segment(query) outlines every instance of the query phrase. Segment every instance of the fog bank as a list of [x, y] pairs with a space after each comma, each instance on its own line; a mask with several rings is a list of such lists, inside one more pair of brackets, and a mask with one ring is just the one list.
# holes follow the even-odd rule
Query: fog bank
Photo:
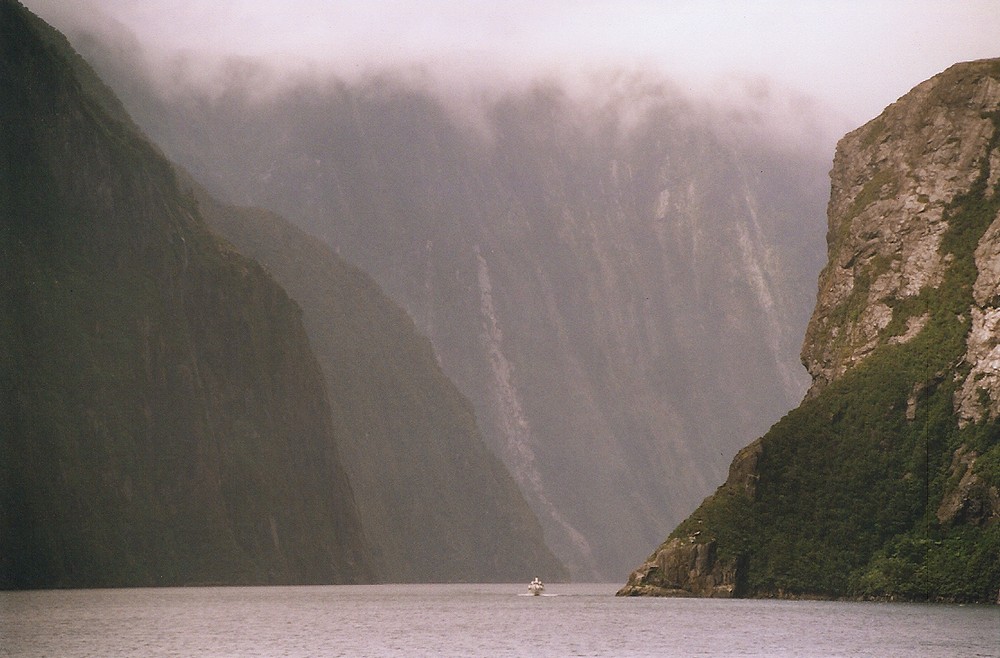
[[522, 84], [553, 75], [565, 80], [581, 71], [623, 69], [669, 78], [687, 92], [698, 96], [715, 93], [727, 79], [766, 80], [776, 88], [794, 89], [855, 126], [867, 121], [913, 86], [958, 61], [997, 56], [1000, 16], [991, 0], [966, 0], [944, 3], [925, 0], [849, 1], [829, 3], [774, 0], [750, 3], [633, 0], [629, 2], [546, 0], [514, 0], [505, 3], [397, 0], [390, 2], [292, 0], [278, 4], [247, 0], [218, 3], [192, 3], [181, 0], [80, 0], [69, 6], [60, 0], [28, 0], [25, 5], [67, 33], [81, 24], [91, 30], [119, 24], [147, 48], [150, 60], [160, 66], [186, 58], [189, 75], [210, 74], [233, 56], [267, 62], [285, 75], [331, 73], [349, 80], [383, 69], [403, 70], [448, 81], [486, 80]]

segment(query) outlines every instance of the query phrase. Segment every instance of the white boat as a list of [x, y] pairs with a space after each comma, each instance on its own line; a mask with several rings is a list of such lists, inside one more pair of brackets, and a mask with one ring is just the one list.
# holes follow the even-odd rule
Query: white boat
[[535, 596], [538, 596], [542, 594], [544, 590], [544, 585], [536, 576], [528, 586], [529, 593]]

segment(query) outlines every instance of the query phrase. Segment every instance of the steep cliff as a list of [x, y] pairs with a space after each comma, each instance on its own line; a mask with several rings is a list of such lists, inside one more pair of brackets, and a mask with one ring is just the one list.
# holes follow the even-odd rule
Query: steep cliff
[[211, 583], [359, 583], [372, 579], [371, 556], [339, 458], [321, 372], [312, 353], [295, 304], [259, 265], [231, 250], [205, 228], [193, 199], [179, 190], [172, 167], [135, 130], [120, 106], [60, 35], [12, 1], [3, 0], [0, 11], [0, 588], [123, 586]]
[[[221, 198], [277, 211], [373, 276], [431, 340], [442, 368], [473, 404], [485, 441], [509, 468], [543, 525], [547, 542], [578, 579], [616, 578], [698, 503], [724, 474], [727, 458], [800, 400], [809, 382], [798, 363], [799, 342], [811, 309], [815, 276], [822, 262], [822, 207], [825, 200], [827, 157], [798, 144], [789, 147], [736, 112], [711, 120], [713, 109], [687, 101], [669, 84], [621, 75], [601, 82], [593, 98], [577, 98], [556, 83], [503, 93], [472, 109], [389, 75], [353, 84], [332, 80], [296, 85], [274, 96], [236, 79], [205, 93], [181, 86], [161, 95], [132, 73], [139, 53], [123, 49], [102, 57], [97, 42], [84, 40], [145, 131]], [[243, 62], [252, 81], [267, 75]]]
[[[1000, 214], [1000, 59], [958, 64], [912, 90], [874, 120], [840, 140], [834, 162], [829, 209], [829, 262], [820, 277], [816, 309], [807, 331], [801, 358], [814, 379], [806, 401], [735, 458], [727, 481], [632, 575], [620, 594], [669, 594], [779, 596], [843, 596], [996, 602], [1000, 585], [1000, 450], [997, 317]], [[686, 569], [670, 568], [683, 559]]]
[[504, 465], [485, 447], [470, 404], [440, 370], [429, 341], [419, 334], [408, 314], [388, 299], [369, 276], [338, 258], [328, 247], [270, 212], [223, 205], [201, 192], [198, 205], [207, 222], [243, 252], [265, 265], [303, 310], [303, 321], [326, 379], [341, 456], [357, 500], [366, 533], [378, 558], [380, 579], [392, 582], [519, 582], [536, 574], [548, 580], [565, 579], [566, 572], [544, 544], [540, 525]]

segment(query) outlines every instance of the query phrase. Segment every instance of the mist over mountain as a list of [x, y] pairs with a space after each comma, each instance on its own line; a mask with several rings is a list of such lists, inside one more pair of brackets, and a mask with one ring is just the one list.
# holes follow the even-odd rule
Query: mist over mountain
[[[278, 211], [373, 276], [430, 339], [444, 371], [473, 403], [485, 440], [507, 465], [544, 526], [546, 541], [577, 578], [603, 578], [624, 572], [707, 494], [736, 450], [801, 400], [809, 379], [798, 363], [799, 342], [811, 309], [820, 262], [829, 157], [823, 115], [760, 84], [741, 104], [731, 95], [715, 104], [691, 100], [666, 81], [619, 73], [596, 77], [590, 88], [553, 79], [478, 95], [455, 98], [440, 86], [420, 87], [419, 76], [391, 72], [353, 82], [324, 77], [282, 83], [270, 94], [267, 69], [249, 61], [233, 62], [223, 85], [186, 84], [183, 66], [165, 90], [145, 74], [137, 44], [83, 36], [75, 41], [119, 94], [138, 124], [170, 155], [225, 200]], [[778, 106], [796, 120], [792, 126], [764, 110]]]
[[0, 185], [0, 310], [0, 588], [434, 581], [514, 581], [535, 575], [564, 580], [565, 569], [546, 548], [539, 523], [504, 466], [485, 446], [468, 402], [440, 370], [428, 341], [368, 276], [271, 212], [221, 204], [174, 167], [139, 131], [121, 104], [61, 35], [11, 1], [0, 1], [0, 115], [2, 122]]

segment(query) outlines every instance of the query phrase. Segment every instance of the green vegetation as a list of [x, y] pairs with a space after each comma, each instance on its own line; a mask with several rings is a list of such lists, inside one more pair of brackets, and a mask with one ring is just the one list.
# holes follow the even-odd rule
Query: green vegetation
[[1000, 547], [1000, 524], [995, 523], [985, 528], [959, 527], [947, 532], [910, 532], [894, 538], [875, 554], [867, 568], [854, 581], [852, 594], [866, 598], [883, 598], [913, 600], [978, 601], [993, 602], [1000, 579], [1000, 562], [997, 558]]
[[843, 221], [843, 225], [850, 226], [850, 221], [866, 208], [879, 199], [892, 197], [898, 189], [898, 183], [892, 170], [888, 168], [884, 168], [877, 171], [865, 184], [852, 202]]
[[751, 546], [752, 540], [751, 532], [753, 528], [745, 522], [753, 510], [750, 499], [742, 493], [723, 487], [707, 500], [672, 532], [669, 538], [698, 537], [707, 530], [703, 540], [714, 539], [718, 542], [718, 559], [724, 562], [739, 561]]
[[861, 142], [861, 148], [868, 148], [884, 138], [887, 134], [887, 127], [883, 116], [879, 116], [868, 124], [865, 129], [866, 133]]

